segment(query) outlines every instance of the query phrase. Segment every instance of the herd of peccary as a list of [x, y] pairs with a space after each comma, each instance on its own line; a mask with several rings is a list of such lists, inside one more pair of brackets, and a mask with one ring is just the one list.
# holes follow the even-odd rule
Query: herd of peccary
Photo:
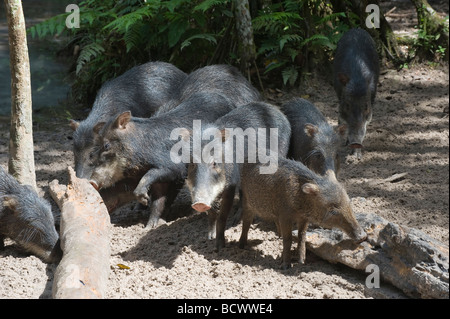
[[[241, 74], [236, 68], [226, 65], [209, 65], [186, 74], [171, 64], [162, 62], [151, 62], [135, 67], [101, 86], [88, 118], [80, 122], [72, 120], [75, 169], [78, 177], [88, 179], [101, 194], [110, 212], [128, 202], [137, 201], [149, 207], [148, 230], [155, 228], [161, 215], [183, 191], [190, 211], [205, 212], [209, 220], [208, 238], [215, 239], [217, 251], [225, 247], [225, 229], [227, 219], [234, 207], [235, 194], [239, 196], [239, 209], [242, 220], [242, 234], [238, 245], [242, 248], [246, 246], [249, 228], [256, 215], [274, 222], [283, 241], [282, 269], [291, 267], [292, 229], [298, 227], [298, 259], [301, 264], [305, 261], [305, 235], [309, 224], [329, 228], [339, 228], [355, 241], [360, 242], [366, 239], [366, 234], [355, 219], [349, 198], [344, 187], [338, 179], [340, 146], [344, 143], [360, 157], [367, 126], [371, 119], [379, 72], [379, 62], [374, 42], [368, 33], [361, 29], [352, 29], [343, 35], [336, 50], [334, 64], [334, 87], [339, 100], [339, 126], [332, 127], [318, 109], [310, 102], [301, 98], [294, 99], [278, 107], [264, 101], [261, 95]], [[28, 187], [20, 185], [0, 167], [0, 248], [4, 237], [9, 237], [33, 253], [50, 262], [56, 261], [60, 253], [58, 236], [49, 204]]]

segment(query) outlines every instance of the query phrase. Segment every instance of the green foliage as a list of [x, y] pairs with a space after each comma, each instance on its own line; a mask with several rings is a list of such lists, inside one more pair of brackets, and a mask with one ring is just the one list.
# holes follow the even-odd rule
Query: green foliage
[[[51, 18], [30, 28], [31, 35], [41, 37], [55, 35], [68, 37], [71, 48], [77, 46], [79, 50], [74, 62], [75, 81], [72, 94], [79, 102], [86, 103], [92, 100], [97, 90], [106, 80], [116, 77], [137, 64], [158, 60], [171, 62], [187, 72], [209, 63], [226, 63], [238, 65], [240, 60], [237, 41], [234, 30], [233, 0], [105, 0], [101, 1], [85, 0], [80, 3], [80, 28], [68, 29], [65, 24], [66, 19], [70, 13], [65, 13]], [[250, 1], [258, 4], [258, 9], [253, 8], [252, 22], [257, 53], [257, 64], [266, 66], [265, 72], [275, 75], [287, 85], [295, 85], [303, 71], [315, 63], [323, 63], [334, 49], [341, 33], [349, 28], [341, 20], [346, 14], [332, 12], [330, 5], [318, 0], [282, 0], [273, 2], [267, 6], [268, 1]]]
[[233, 17], [231, 9], [231, 0], [166, 0], [129, 0], [117, 1], [107, 0], [103, 1], [87, 0], [80, 3], [80, 29], [68, 29], [65, 24], [66, 19], [70, 13], [65, 13], [51, 18], [30, 28], [29, 31], [33, 37], [37, 36], [41, 38], [49, 35], [68, 36], [71, 40], [71, 46], [79, 45], [80, 50], [76, 59], [74, 68], [76, 76], [72, 95], [85, 104], [95, 93], [104, 81], [117, 76], [135, 65], [144, 63], [150, 60], [159, 60], [172, 62], [178, 66], [189, 71], [193, 68], [206, 64], [207, 60], [213, 55], [215, 47], [224, 33], [223, 21]]
[[[442, 33], [448, 34], [449, 30], [448, 25], [449, 25], [448, 21], [449, 17], [447, 16], [443, 21], [442, 25], [439, 25], [434, 21], [425, 18], [425, 16], [420, 17], [419, 25], [417, 31], [417, 36], [414, 41], [413, 46], [416, 51], [420, 51], [431, 59], [438, 61], [444, 57], [446, 53], [446, 48], [439, 44], [443, 43], [440, 39]], [[420, 10], [426, 10], [425, 6]]]
[[339, 20], [347, 15], [341, 12], [335, 13], [321, 1], [305, 1], [285, 0], [262, 9], [252, 21], [257, 45], [257, 53], [260, 59], [265, 61], [266, 73], [280, 73], [284, 84], [294, 85], [299, 78], [300, 74], [316, 63], [318, 59], [328, 60], [332, 51], [335, 49], [342, 32], [345, 32], [349, 27]]
[[101, 45], [101, 44], [94, 42], [93, 42], [84, 46], [84, 47], [77, 59], [76, 74], [78, 75], [82, 69], [85, 64], [90, 62], [92, 60], [96, 59], [99, 55], [105, 51], [105, 50]]

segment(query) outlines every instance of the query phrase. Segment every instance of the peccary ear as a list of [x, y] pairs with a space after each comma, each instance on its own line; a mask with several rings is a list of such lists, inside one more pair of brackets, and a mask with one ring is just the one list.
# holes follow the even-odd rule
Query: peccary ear
[[338, 135], [338, 136], [342, 137], [345, 136], [346, 132], [347, 132], [347, 128], [348, 128], [346, 124], [342, 124], [335, 127], [335, 131]]
[[318, 127], [312, 124], [308, 124], [310, 123], [306, 124], [304, 130], [307, 135], [312, 138], [313, 137], [318, 133]]
[[316, 195], [320, 192], [319, 187], [315, 184], [309, 183], [307, 183], [302, 186], [302, 190], [305, 194]]
[[100, 122], [96, 124], [93, 128], [93, 132], [97, 134], [99, 134], [100, 130], [103, 128], [106, 123], [104, 122]]
[[131, 118], [131, 111], [126, 111], [118, 115], [114, 123], [114, 128], [125, 129], [128, 123], [130, 122]]
[[16, 211], [16, 209], [19, 203], [18, 204], [18, 199], [14, 196], [7, 196], [9, 195], [2, 197], [3, 202], [3, 206], [8, 208], [13, 211]]
[[69, 121], [69, 125], [72, 129], [74, 131], [79, 127], [80, 123], [72, 119]]
[[338, 73], [337, 76], [339, 80], [344, 86], [348, 83], [350, 79], [349, 76], [343, 73]]

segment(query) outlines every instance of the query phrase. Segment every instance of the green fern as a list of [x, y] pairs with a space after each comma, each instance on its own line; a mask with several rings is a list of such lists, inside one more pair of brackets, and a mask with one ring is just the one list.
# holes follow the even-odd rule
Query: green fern
[[144, 21], [139, 21], [128, 28], [128, 29], [125, 33], [123, 38], [125, 43], [126, 48], [126, 52], [129, 53], [132, 49], [141, 47], [142, 41], [142, 34], [143, 34], [142, 30], [145, 25]]
[[339, 12], [337, 13], [333, 13], [326, 15], [322, 17], [318, 20], [315, 23], [318, 25], [324, 24], [330, 21], [334, 21], [339, 18], [341, 17], [345, 18], [346, 16], [347, 15], [343, 12]]
[[329, 38], [323, 35], [319, 34], [316, 34], [306, 39], [301, 42], [300, 47], [302, 47], [310, 43], [313, 45], [321, 45], [326, 46], [330, 48], [334, 48], [336, 46], [335, 45], [331, 43]]
[[154, 6], [145, 6], [134, 11], [119, 17], [110, 23], [103, 27], [103, 30], [115, 31], [121, 34], [125, 34], [131, 26], [139, 22], [145, 18], [149, 18], [154, 16], [155, 12]]
[[301, 16], [297, 13], [291, 12], [272, 12], [274, 13], [265, 14], [257, 17], [252, 20], [252, 25], [255, 32], [263, 31], [268, 33], [275, 34], [280, 32], [286, 27], [290, 28], [299, 26], [295, 22], [302, 20]]
[[205, 0], [207, 1], [202, 1], [202, 2], [193, 8], [193, 12], [200, 11], [201, 11], [204, 13], [210, 9], [216, 6], [228, 4], [231, 1], [229, 0]]
[[32, 38], [38, 37], [39, 38], [43, 38], [49, 35], [61, 34], [65, 30], [67, 29], [65, 22], [67, 17], [69, 13], [65, 13], [53, 17], [48, 19], [29, 28], [27, 31], [31, 34]]
[[191, 41], [195, 39], [200, 39], [205, 40], [215, 45], [217, 44], [217, 41], [213, 34], [195, 34], [182, 42], [180, 50], [182, 50], [187, 47], [191, 45]]
[[292, 66], [283, 70], [282, 73], [283, 82], [286, 86], [287, 82], [289, 82], [289, 85], [293, 86], [296, 81], [298, 77], [298, 72], [294, 66]]
[[97, 57], [97, 56], [105, 51], [105, 49], [99, 44], [95, 42], [93, 42], [83, 47], [77, 60], [76, 70], [76, 74], [78, 75], [82, 69], [85, 64], [89, 63], [92, 59]]
[[279, 40], [280, 52], [283, 51], [285, 44], [290, 43], [299, 43], [302, 39], [302, 37], [300, 35], [296, 34], [288, 34], [281, 36], [281, 38]]

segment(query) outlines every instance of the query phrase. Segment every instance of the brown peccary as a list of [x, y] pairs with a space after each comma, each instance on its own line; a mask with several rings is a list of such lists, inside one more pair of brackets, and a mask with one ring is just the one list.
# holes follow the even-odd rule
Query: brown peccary
[[300, 162], [278, 157], [278, 170], [273, 174], [260, 174], [259, 169], [262, 164], [248, 163], [243, 164], [241, 179], [242, 201], [242, 217], [243, 223], [241, 237], [239, 241], [240, 248], [244, 248], [247, 242], [247, 237], [249, 228], [255, 215], [275, 221], [283, 239], [282, 268], [287, 270], [291, 265], [292, 225], [297, 222], [299, 240], [298, 245], [299, 261], [302, 265], [305, 261], [306, 250], [305, 246], [306, 238], [306, 231], [309, 223], [326, 228], [340, 228], [354, 240], [358, 242], [365, 240], [367, 236], [356, 220], [352, 211], [350, 200], [344, 188], [336, 179], [334, 171], [330, 170], [323, 176], [316, 174]]

